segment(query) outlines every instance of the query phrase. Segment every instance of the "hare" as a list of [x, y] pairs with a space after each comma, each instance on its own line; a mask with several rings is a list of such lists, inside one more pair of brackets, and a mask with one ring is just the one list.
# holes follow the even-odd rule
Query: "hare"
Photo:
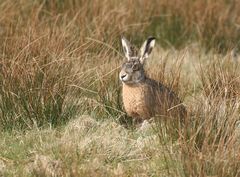
[[128, 115], [132, 117], [136, 122], [142, 122], [149, 119], [153, 117], [168, 117], [179, 118], [183, 119], [186, 115], [186, 110], [184, 106], [181, 101], [175, 93], [163, 84], [156, 81], [147, 77], [145, 73], [144, 66], [145, 61], [149, 56], [155, 44], [155, 37], [149, 37], [143, 44], [140, 50], [138, 56], [134, 51], [128, 40], [126, 38], [122, 37], [121, 41], [124, 53], [127, 60], [122, 66], [120, 72], [119, 77], [123, 85], [122, 90], [122, 94], [124, 107]]

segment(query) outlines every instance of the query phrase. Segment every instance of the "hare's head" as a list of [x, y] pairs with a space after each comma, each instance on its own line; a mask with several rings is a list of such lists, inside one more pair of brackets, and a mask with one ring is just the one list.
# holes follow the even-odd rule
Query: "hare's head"
[[127, 60], [122, 66], [121, 71], [119, 75], [120, 80], [126, 84], [135, 84], [139, 83], [145, 79], [144, 69], [143, 67], [145, 59], [147, 59], [151, 52], [154, 46], [155, 42], [155, 38], [153, 37], [149, 37], [143, 44], [138, 54], [133, 54], [135, 53], [129, 42], [126, 38], [122, 37], [122, 39], [121, 40], [124, 53]]

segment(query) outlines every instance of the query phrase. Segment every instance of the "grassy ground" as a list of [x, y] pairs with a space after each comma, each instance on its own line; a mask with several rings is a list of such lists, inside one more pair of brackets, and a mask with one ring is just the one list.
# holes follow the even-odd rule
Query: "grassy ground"
[[[233, 60], [230, 50], [234, 47], [238, 47], [239, 34], [238, 23], [238, 1], [187, 1], [137, 1], [89, 0], [88, 2], [71, 0], [37, 1], [24, 0], [16, 1], [6, 0], [0, 2], [0, 138], [0, 176], [225, 176], [240, 176], [239, 103], [240, 74], [238, 56]], [[166, 122], [146, 123], [140, 128], [136, 129], [122, 107], [121, 92], [121, 84], [118, 79], [118, 73], [123, 59], [119, 40], [122, 33], [139, 46], [147, 36], [153, 35], [157, 37], [157, 45], [146, 65], [147, 75], [171, 87], [183, 100], [189, 112], [188, 121], [177, 133], [172, 125]]]

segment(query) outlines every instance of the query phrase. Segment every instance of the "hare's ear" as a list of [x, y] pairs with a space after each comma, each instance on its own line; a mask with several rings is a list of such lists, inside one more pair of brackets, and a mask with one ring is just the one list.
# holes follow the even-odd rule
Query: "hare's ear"
[[143, 63], [144, 63], [144, 60], [149, 57], [150, 53], [151, 53], [153, 48], [155, 44], [155, 38], [153, 37], [149, 37], [143, 44], [140, 50], [140, 62]]
[[123, 49], [125, 56], [129, 61], [130, 59], [130, 57], [132, 54], [130, 42], [123, 36], [121, 37], [121, 41]]

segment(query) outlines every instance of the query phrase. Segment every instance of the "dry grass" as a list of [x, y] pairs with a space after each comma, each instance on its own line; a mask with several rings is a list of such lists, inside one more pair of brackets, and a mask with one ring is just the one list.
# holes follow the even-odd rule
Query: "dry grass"
[[[0, 176], [137, 176], [240, 176], [239, 121], [239, 102], [240, 74], [238, 61], [233, 61], [229, 51], [234, 47], [238, 47], [239, 35], [239, 2], [222, 0], [170, 1], [146, 1], [124, 0], [120, 2], [112, 0], [66, 1], [62, 0], [44, 1], [21, 0], [17, 1], [6, 0], [0, 2], [0, 114]], [[177, 133], [172, 124], [162, 121], [145, 125], [141, 128], [134, 129], [122, 106], [121, 95], [121, 87], [118, 77], [119, 66], [123, 62], [118, 38], [123, 34], [139, 45], [149, 34], [158, 37], [157, 46], [147, 64], [146, 69], [149, 76], [166, 84], [182, 97], [189, 111], [188, 122]]]

